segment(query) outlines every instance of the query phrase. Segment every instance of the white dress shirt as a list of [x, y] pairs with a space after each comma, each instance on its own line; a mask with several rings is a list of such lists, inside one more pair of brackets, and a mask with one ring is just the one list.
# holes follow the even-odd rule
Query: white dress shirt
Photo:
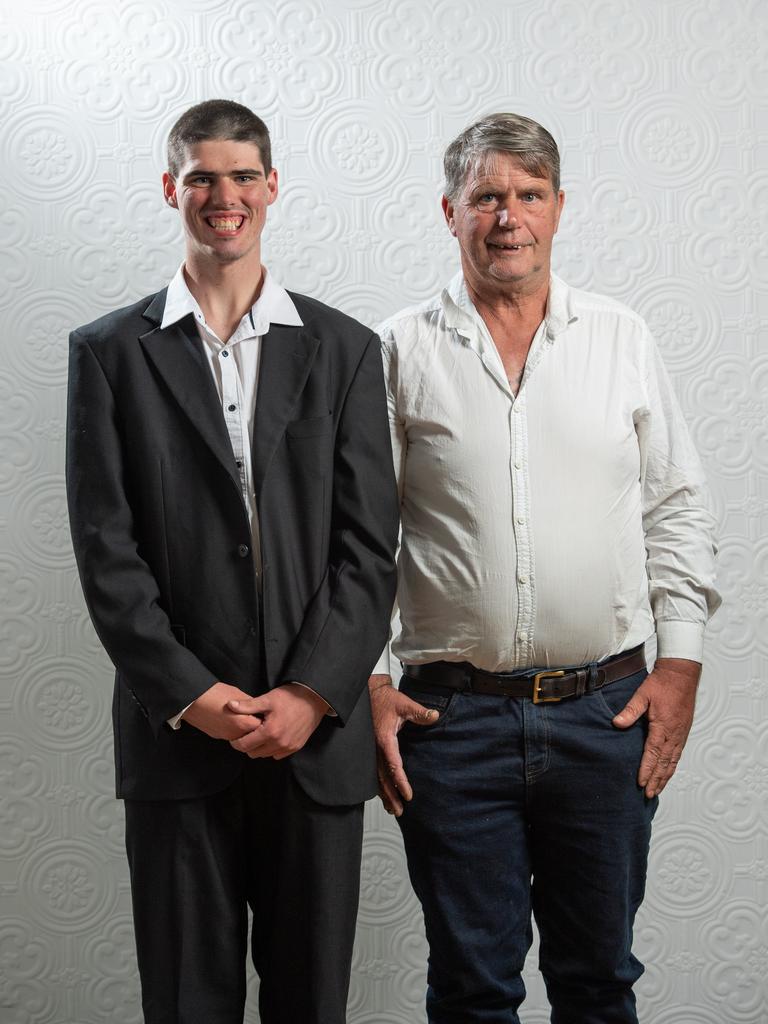
[[[192, 313], [213, 376], [239, 474], [242, 494], [249, 518], [256, 577], [260, 580], [261, 560], [259, 527], [252, 467], [252, 443], [262, 339], [272, 323], [302, 327], [302, 321], [288, 293], [263, 268], [263, 282], [259, 296], [229, 339], [222, 341], [206, 322], [203, 312], [186, 284], [183, 263], [168, 286], [161, 328], [166, 328]], [[188, 706], [168, 721], [174, 730], [178, 729]]]
[[[395, 464], [401, 495], [402, 530], [398, 593], [401, 630], [391, 649], [405, 663], [463, 660], [488, 671], [587, 664], [641, 644], [655, 631], [659, 656], [701, 660], [704, 625], [720, 601], [714, 589], [713, 519], [707, 509], [704, 475], [661, 360], [645, 321], [618, 301], [571, 288], [553, 275], [545, 318], [533, 338], [517, 397], [512, 393], [497, 349], [459, 274], [435, 300], [400, 312], [380, 326]], [[389, 672], [387, 651], [374, 671]]]

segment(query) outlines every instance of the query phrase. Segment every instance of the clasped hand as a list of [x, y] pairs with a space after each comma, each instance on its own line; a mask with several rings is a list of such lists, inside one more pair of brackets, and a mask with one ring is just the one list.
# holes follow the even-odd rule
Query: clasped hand
[[256, 697], [249, 695], [237, 687], [218, 681], [188, 708], [184, 715], [184, 720], [213, 738], [228, 740], [233, 748], [252, 758], [272, 758], [279, 760], [289, 756], [302, 748], [319, 724], [327, 710], [327, 703], [314, 692], [297, 684], [285, 684]]

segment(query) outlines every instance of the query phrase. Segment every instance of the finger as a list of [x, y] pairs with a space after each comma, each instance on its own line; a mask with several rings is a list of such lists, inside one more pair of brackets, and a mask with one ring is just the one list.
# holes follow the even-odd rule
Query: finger
[[403, 804], [399, 796], [396, 791], [387, 781], [379, 784], [379, 794], [386, 812], [397, 817], [401, 816], [403, 812]]
[[418, 725], [429, 725], [436, 721], [439, 717], [438, 711], [434, 709], [428, 708], [398, 691], [399, 700], [396, 706], [396, 710], [403, 721], [408, 721]]
[[228, 700], [226, 706], [228, 710], [234, 713], [244, 715], [248, 714], [252, 715], [265, 713], [267, 702], [264, 695], [257, 697], [234, 699]]
[[652, 797], [660, 793], [676, 769], [682, 753], [682, 747], [669, 733], [667, 729], [652, 721], [649, 728], [638, 773], [638, 784], [645, 788], [647, 796]]
[[403, 810], [403, 801], [409, 801], [412, 797], [412, 791], [406, 774], [404, 770], [396, 737], [392, 736], [377, 749], [377, 771], [379, 782], [379, 788], [385, 807], [389, 812], [399, 816]]
[[229, 724], [231, 728], [238, 730], [238, 738], [248, 735], [255, 730], [261, 728], [264, 724], [264, 720], [260, 717], [244, 714], [230, 720]]
[[379, 776], [390, 782], [393, 788], [402, 799], [409, 801], [412, 797], [412, 790], [404, 769], [396, 734], [382, 738], [377, 754]]
[[378, 777], [379, 781], [379, 794], [386, 811], [398, 817], [403, 813], [403, 804], [400, 796], [391, 778], [387, 774], [385, 769], [379, 769]]
[[658, 733], [651, 725], [645, 742], [637, 777], [638, 783], [641, 787], [648, 787], [659, 762], [663, 755], [663, 733], [660, 737]]
[[407, 720], [415, 724], [423, 726], [433, 724], [439, 718], [439, 714], [437, 710], [427, 708], [414, 702], [414, 707], [409, 710], [406, 716]]
[[270, 742], [272, 738], [265, 728], [263, 721], [260, 721], [257, 727], [236, 739], [230, 741], [230, 745], [236, 750], [248, 754]]
[[612, 723], [619, 728], [627, 728], [636, 723], [647, 711], [650, 703], [649, 699], [641, 687], [633, 695], [622, 711], [613, 718]]
[[404, 801], [410, 801], [413, 795], [411, 787], [401, 761], [398, 763], [391, 763], [387, 765], [388, 777], [394, 789]]
[[659, 758], [653, 771], [645, 787], [645, 793], [648, 798], [652, 798], [660, 794], [664, 789], [675, 772], [679, 761], [679, 756], [667, 754], [663, 754]]
[[388, 750], [383, 747], [378, 751], [377, 771], [380, 784], [407, 801], [412, 798], [412, 790], [403, 766], [396, 740], [393, 744], [387, 744]]

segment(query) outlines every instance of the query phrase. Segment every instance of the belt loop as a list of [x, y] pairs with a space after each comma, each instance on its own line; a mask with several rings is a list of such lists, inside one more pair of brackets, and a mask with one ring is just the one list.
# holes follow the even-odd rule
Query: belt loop
[[588, 676], [585, 690], [586, 694], [592, 694], [596, 688], [596, 685], [598, 681], [598, 663], [595, 661], [589, 663], [587, 668]]
[[588, 677], [588, 671], [585, 669], [577, 669], [575, 673], [576, 680], [574, 696], [578, 698], [584, 695], [586, 689], [586, 685]]
[[465, 693], [469, 693], [473, 692], [472, 679], [473, 674], [471, 665], [467, 665], [463, 674], [463, 685], [460, 692]]

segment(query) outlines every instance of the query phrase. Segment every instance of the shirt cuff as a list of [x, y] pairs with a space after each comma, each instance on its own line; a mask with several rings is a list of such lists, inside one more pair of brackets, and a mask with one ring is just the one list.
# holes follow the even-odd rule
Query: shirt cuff
[[681, 620], [662, 620], [656, 622], [657, 658], [675, 658], [691, 660], [699, 663], [703, 662], [704, 624]]
[[370, 674], [373, 675], [391, 675], [391, 669], [390, 648], [389, 644], [387, 644]]
[[326, 707], [325, 715], [329, 717], [338, 717], [335, 711], [322, 696], [313, 689], [307, 685], [293, 680], [293, 685], [301, 686], [318, 696], [325, 703]]
[[179, 731], [183, 716], [189, 708], [195, 702], [190, 702], [184, 709], [175, 716], [166, 721], [173, 731]]

